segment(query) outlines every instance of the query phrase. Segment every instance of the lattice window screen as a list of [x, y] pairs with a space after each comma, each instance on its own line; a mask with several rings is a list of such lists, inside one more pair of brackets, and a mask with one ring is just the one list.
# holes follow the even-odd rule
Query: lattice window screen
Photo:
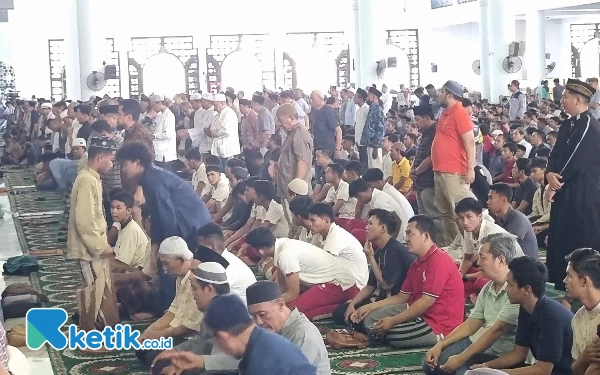
[[392, 44], [404, 50], [409, 60], [410, 78], [410, 89], [413, 90], [417, 88], [420, 84], [419, 55], [419, 38], [417, 29], [404, 29], [400, 30], [387, 30], [388, 36]]

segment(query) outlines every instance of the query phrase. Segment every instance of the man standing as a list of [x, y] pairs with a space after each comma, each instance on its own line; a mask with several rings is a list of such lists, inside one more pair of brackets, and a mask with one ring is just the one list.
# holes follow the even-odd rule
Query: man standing
[[377, 168], [382, 169], [382, 158], [381, 145], [383, 138], [385, 126], [385, 117], [383, 109], [379, 104], [379, 100], [383, 94], [374, 87], [370, 87], [368, 96], [369, 108], [365, 124], [362, 132], [361, 141], [367, 148], [368, 168]]
[[565, 87], [560, 84], [560, 78], [556, 78], [552, 81], [554, 82], [553, 93], [553, 99], [555, 104], [557, 105], [561, 105], [562, 95], [564, 88]]
[[252, 97], [251, 107], [258, 117], [258, 124], [255, 139], [253, 146], [260, 151], [263, 156], [267, 151], [266, 144], [269, 136], [275, 133], [275, 122], [272, 114], [265, 106], [265, 97], [258, 95]]
[[350, 88], [346, 90], [347, 98], [343, 120], [343, 123], [347, 129], [351, 128], [355, 126], [357, 107], [354, 101], [355, 92], [354, 88]]
[[72, 188], [68, 228], [67, 251], [70, 258], [78, 260], [80, 264], [85, 287], [77, 291], [80, 328], [85, 331], [96, 329], [101, 331], [108, 326], [114, 326], [119, 320], [116, 297], [112, 280], [109, 259], [106, 257], [114, 252], [107, 241], [107, 225], [104, 215], [104, 208], [102, 200], [102, 185], [99, 176], [111, 168], [116, 146], [112, 140], [106, 137], [99, 137], [90, 139], [88, 151], [88, 164], [78, 175]]
[[443, 231], [440, 237], [442, 241], [440, 245], [445, 246], [449, 245], [459, 232], [455, 221], [454, 210], [455, 203], [472, 195], [469, 185], [475, 181], [475, 144], [472, 121], [468, 112], [462, 105], [463, 86], [454, 81], [448, 81], [444, 85], [439, 96], [439, 104], [446, 108], [442, 113], [438, 121], [436, 133], [432, 145], [431, 157], [434, 174], [435, 193], [434, 202], [439, 211], [442, 222]]
[[365, 167], [368, 163], [368, 160], [365, 142], [362, 138], [362, 134], [365, 127], [367, 116], [369, 111], [369, 107], [366, 103], [367, 97], [368, 95], [366, 91], [361, 88], [358, 88], [354, 97], [354, 102], [357, 106], [356, 118], [355, 125], [355, 141], [358, 146], [359, 155], [361, 164]]
[[154, 134], [154, 148], [156, 153], [155, 160], [160, 166], [170, 170], [170, 162], [171, 162], [177, 159], [176, 128], [175, 114], [165, 105], [165, 98], [160, 95], [154, 95], [150, 97], [152, 108], [159, 114], [155, 121], [157, 124]]
[[434, 219], [437, 228], [440, 234], [442, 229], [438, 211], [434, 202], [435, 192], [434, 173], [432, 168], [431, 153], [432, 144], [436, 133], [437, 125], [432, 111], [430, 106], [418, 106], [413, 108], [415, 122], [421, 134], [421, 140], [418, 145], [417, 150], [411, 171], [411, 178], [414, 182], [413, 187], [417, 193], [417, 198], [418, 212]]
[[238, 117], [234, 109], [227, 105], [227, 97], [223, 94], [216, 94], [213, 98], [214, 107], [217, 114], [215, 119], [210, 128], [205, 129], [205, 134], [210, 135], [213, 139], [211, 151], [212, 155], [218, 156], [221, 162], [221, 170], [225, 171], [227, 160], [231, 157], [240, 153], [239, 135], [238, 128]]
[[554, 202], [552, 206], [548, 240], [548, 256], [547, 261], [550, 282], [554, 282], [559, 289], [564, 289], [563, 281], [567, 264], [564, 257], [577, 248], [590, 247], [596, 249], [600, 247], [600, 124], [589, 111], [590, 100], [596, 91], [590, 85], [576, 79], [569, 79], [563, 94], [563, 104], [565, 112], [572, 116], [559, 127], [558, 138], [548, 161], [547, 174], [548, 188], [545, 193], [548, 200]]
[[194, 117], [194, 129], [196, 133], [196, 137], [192, 139], [194, 147], [198, 147], [204, 161], [210, 153], [212, 146], [212, 138], [206, 133], [205, 129], [209, 128], [214, 120], [217, 113], [215, 112], [213, 104], [213, 94], [207, 93], [202, 95], [201, 104], [201, 109], [197, 111]]
[[310, 114], [311, 124], [311, 128], [314, 140], [314, 145], [315, 149], [322, 148], [333, 151], [334, 149], [337, 156], [341, 150], [342, 133], [335, 115], [335, 110], [329, 106], [325, 104], [325, 99], [323, 93], [319, 91], [313, 91], [311, 94], [312, 110]]
[[519, 88], [520, 84], [518, 80], [513, 80], [509, 85], [509, 89], [511, 93], [511, 96], [509, 100], [509, 121], [518, 121], [523, 119], [527, 107], [526, 100], [526, 95], [521, 92]]

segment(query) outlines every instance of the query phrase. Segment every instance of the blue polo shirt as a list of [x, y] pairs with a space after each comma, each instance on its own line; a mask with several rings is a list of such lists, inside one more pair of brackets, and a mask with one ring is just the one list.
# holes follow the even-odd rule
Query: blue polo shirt
[[515, 340], [516, 345], [529, 348], [537, 361], [549, 362], [554, 364], [553, 374], [564, 373], [570, 373], [572, 361], [571, 352], [573, 340], [573, 334], [571, 324], [573, 313], [556, 301], [543, 295], [538, 301], [531, 315], [521, 306], [519, 313], [517, 329]]
[[260, 327], [255, 327], [252, 332], [243, 357], [239, 365], [240, 375], [264, 375], [268, 374], [287, 375], [316, 375], [316, 368], [308, 361], [299, 348], [287, 339]]

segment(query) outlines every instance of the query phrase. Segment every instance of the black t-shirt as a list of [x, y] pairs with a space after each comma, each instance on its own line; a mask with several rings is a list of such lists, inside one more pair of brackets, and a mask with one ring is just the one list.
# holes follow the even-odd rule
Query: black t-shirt
[[84, 123], [83, 123], [77, 134], [77, 138], [83, 138], [87, 143], [88, 141], [92, 131], [91, 126], [88, 122]]
[[[392, 295], [398, 294], [407, 274], [408, 269], [416, 257], [408, 251], [407, 247], [394, 238], [390, 238], [387, 244], [381, 249], [375, 250], [375, 259], [381, 270], [383, 278], [387, 283], [392, 285], [391, 291]], [[368, 286], [377, 287], [377, 281], [371, 269], [367, 284]]]
[[572, 361], [571, 352], [573, 340], [573, 333], [571, 323], [573, 317], [573, 313], [558, 302], [551, 299], [543, 295], [537, 302], [532, 314], [529, 314], [522, 306], [519, 312], [517, 330], [515, 340], [515, 344], [523, 347], [529, 348], [534, 357], [538, 361], [548, 362], [554, 364], [553, 374], [570, 374]]
[[516, 202], [518, 208], [522, 201], [530, 203], [523, 213], [527, 215], [531, 214], [532, 210], [533, 203], [533, 199], [536, 189], [537, 191], [538, 186], [532, 179], [528, 177], [525, 181], [522, 182], [516, 190], [513, 198], [513, 202]]

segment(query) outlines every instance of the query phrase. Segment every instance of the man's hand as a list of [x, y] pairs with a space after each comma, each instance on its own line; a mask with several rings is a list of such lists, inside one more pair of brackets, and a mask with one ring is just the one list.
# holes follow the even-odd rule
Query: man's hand
[[486, 363], [482, 363], [484, 364], [475, 364], [470, 367], [470, 369], [488, 368], [489, 368], [489, 365]]
[[212, 137], [212, 133], [210, 127], [207, 127], [203, 129], [204, 132], [207, 136]]
[[546, 189], [544, 195], [544, 199], [545, 199], [550, 202], [554, 202], [554, 198], [553, 198], [556, 193], [556, 191], [551, 189]]
[[179, 369], [181, 370], [204, 369], [205, 365], [203, 356], [195, 354], [191, 352], [175, 352], [171, 358], [171, 363]]
[[589, 344], [581, 354], [580, 357], [583, 361], [589, 364], [600, 364], [600, 341], [597, 337], [593, 342]]
[[549, 224], [542, 224], [544, 225], [534, 226], [533, 229], [535, 234], [538, 234], [549, 228]]
[[452, 374], [456, 372], [456, 370], [464, 365], [466, 361], [464, 361], [462, 357], [459, 355], [454, 355], [449, 357], [446, 363], [440, 367], [443, 372], [450, 374]]
[[344, 314], [344, 321], [347, 323], [350, 317], [356, 310], [353, 304], [354, 303], [349, 303], [349, 304]]
[[340, 159], [340, 155], [341, 151], [337, 149], [334, 151], [333, 158], [336, 159]]
[[470, 185], [471, 184], [475, 181], [475, 172], [473, 168], [472, 168], [467, 171], [467, 175], [465, 177]]
[[180, 375], [184, 372], [183, 371], [172, 365], [170, 365], [162, 369], [161, 374], [162, 375]]
[[433, 370], [438, 364], [439, 358], [441, 354], [442, 350], [441, 345], [440, 347], [439, 343], [435, 345], [426, 353], [425, 359], [428, 366]]
[[108, 256], [113, 255], [114, 253], [113, 248], [109, 245], [107, 245], [107, 246], [103, 251], [101, 255], [105, 257]]
[[556, 173], [552, 172], [547, 172], [546, 176], [550, 189], [555, 191], [561, 189], [564, 184], [564, 183], [560, 181], [562, 180], [562, 176]]
[[393, 317], [387, 317], [381, 319], [375, 323], [375, 324], [371, 330], [371, 332], [377, 335], [381, 335], [387, 333], [392, 327], [396, 325], [396, 324]]
[[165, 360], [169, 359], [172, 354], [172, 352], [175, 352], [175, 350], [171, 349], [169, 350], [165, 350], [160, 353], [156, 356], [152, 362], [151, 367], [155, 367], [154, 366], [157, 362], [161, 360]]
[[177, 131], [177, 138], [181, 140], [184, 140], [189, 138], [189, 133], [187, 129], [181, 129]]
[[369, 241], [366, 241], [364, 247], [363, 252], [364, 250], [365, 255], [368, 259], [372, 257], [374, 257], [374, 251], [372, 245]]
[[371, 154], [373, 160], [379, 159], [378, 158], [378, 153], [379, 155], [378, 150], [380, 149], [376, 148], [373, 148], [372, 152], [372, 156]]
[[358, 309], [354, 312], [352, 313], [350, 318], [352, 322], [357, 323], [361, 322], [363, 319], [373, 311], [372, 304], [368, 304], [368, 305], [363, 306]]

